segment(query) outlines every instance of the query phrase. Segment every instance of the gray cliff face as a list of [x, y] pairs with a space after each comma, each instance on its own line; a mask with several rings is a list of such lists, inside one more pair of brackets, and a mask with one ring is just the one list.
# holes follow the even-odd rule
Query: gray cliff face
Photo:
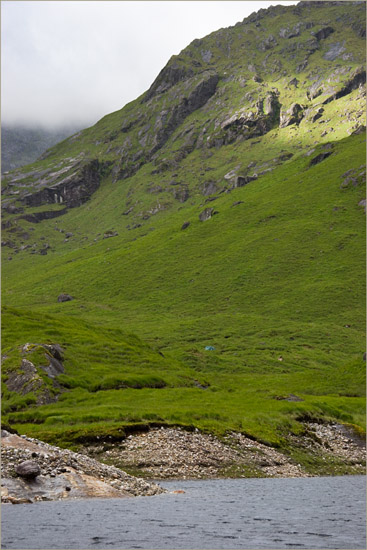
[[100, 184], [100, 166], [98, 160], [94, 159], [72, 174], [67, 176], [60, 181], [50, 186], [46, 186], [34, 193], [30, 193], [26, 195], [22, 199], [27, 206], [39, 206], [45, 204], [64, 204], [69, 207], [74, 207], [79, 206], [85, 202], [98, 188]]

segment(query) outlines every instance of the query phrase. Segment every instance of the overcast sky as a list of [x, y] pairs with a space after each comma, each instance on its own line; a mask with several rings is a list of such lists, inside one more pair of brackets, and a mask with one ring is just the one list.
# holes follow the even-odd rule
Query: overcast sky
[[204, 37], [211, 32], [234, 24], [261, 8], [279, 4], [295, 4], [295, 1], [231, 1], [227, 0], [205, 1], [123, 1], [82, 0], [78, 1], [30, 1], [2, 0], [1, 5], [1, 67], [2, 123], [11, 124], [24, 123], [30, 125], [42, 125], [48, 127], [74, 124], [84, 127], [93, 124], [103, 116], [120, 108], [143, 93], [150, 85], [172, 55], [177, 54], [196, 38]]

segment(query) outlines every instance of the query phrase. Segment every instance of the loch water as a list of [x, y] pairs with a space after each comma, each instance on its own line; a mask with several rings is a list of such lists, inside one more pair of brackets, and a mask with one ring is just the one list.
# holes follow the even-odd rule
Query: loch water
[[184, 494], [171, 493], [150, 497], [75, 500], [17, 505], [2, 505], [2, 549], [80, 549], [171, 549], [199, 550], [240, 549], [334, 549], [366, 549], [366, 481], [364, 476], [345, 476], [338, 477], [279, 479], [252, 479], [189, 481], [175, 481], [160, 483], [170, 491], [185, 490]]

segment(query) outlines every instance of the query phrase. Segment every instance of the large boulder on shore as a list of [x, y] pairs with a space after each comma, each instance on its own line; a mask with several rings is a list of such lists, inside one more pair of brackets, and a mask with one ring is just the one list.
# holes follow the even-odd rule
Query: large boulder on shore
[[40, 466], [36, 462], [31, 460], [27, 460], [18, 464], [15, 469], [16, 473], [21, 477], [28, 479], [33, 479], [40, 475], [41, 471]]

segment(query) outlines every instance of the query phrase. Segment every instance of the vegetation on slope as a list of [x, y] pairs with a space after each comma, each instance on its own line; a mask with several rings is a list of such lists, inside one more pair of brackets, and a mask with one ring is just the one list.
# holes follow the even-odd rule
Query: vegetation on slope
[[[234, 429], [273, 445], [286, 445], [287, 433], [302, 433], [302, 421], [313, 418], [351, 423], [363, 429], [365, 380], [364, 346], [365, 136], [360, 121], [365, 92], [361, 83], [343, 95], [336, 96], [363, 61], [362, 40], [354, 26], [361, 7], [326, 5], [322, 7], [271, 8], [230, 29], [223, 30], [189, 46], [163, 70], [147, 94], [87, 130], [51, 149], [45, 158], [5, 181], [5, 251], [3, 266], [4, 420], [28, 434], [69, 446], [97, 437], [122, 438], [132, 426], [153, 423], [185, 425], [222, 434]], [[84, 159], [98, 158], [98, 187], [79, 206], [57, 203], [28, 204], [10, 193], [11, 189], [43, 190], [40, 173], [85, 169]], [[182, 119], [183, 96], [190, 98], [203, 83], [202, 69], [221, 75], [212, 96]], [[33, 363], [42, 382], [23, 394], [7, 390], [7, 381], [26, 361]], [[42, 345], [58, 344], [63, 349], [63, 373], [52, 379], [48, 375]], [[281, 127], [291, 103], [302, 102], [303, 118]], [[23, 216], [65, 210], [63, 215], [36, 223]], [[322, 72], [321, 94], [309, 101], [306, 92]], [[162, 123], [160, 148], [154, 152], [153, 121]], [[335, 63], [323, 57], [343, 39], [344, 46]], [[250, 49], [255, 70], [245, 68], [240, 46]], [[246, 93], [246, 109], [252, 108], [255, 126], [247, 126], [249, 119], [240, 111]], [[335, 29], [328, 38], [316, 39], [315, 34], [328, 25]], [[166, 124], [162, 109], [175, 114], [175, 123]], [[45, 385], [51, 389], [47, 403], [39, 404]], [[273, 119], [264, 110], [268, 97], [275, 110]], [[283, 48], [290, 48], [278, 67], [274, 62]], [[74, 297], [65, 303], [56, 300], [61, 291]], [[296, 39], [280, 37], [279, 33], [296, 32]], [[300, 21], [298, 10], [303, 10], [303, 26], [292, 30]], [[205, 209], [210, 209], [206, 221], [198, 219]], [[307, 69], [296, 69], [307, 56]], [[277, 112], [274, 97], [280, 98], [281, 110]], [[297, 73], [298, 87], [288, 83]], [[65, 172], [54, 176], [57, 186]], [[255, 105], [260, 93], [264, 106]], [[253, 81], [254, 73], [264, 82]], [[26, 342], [37, 346], [24, 349]]]

